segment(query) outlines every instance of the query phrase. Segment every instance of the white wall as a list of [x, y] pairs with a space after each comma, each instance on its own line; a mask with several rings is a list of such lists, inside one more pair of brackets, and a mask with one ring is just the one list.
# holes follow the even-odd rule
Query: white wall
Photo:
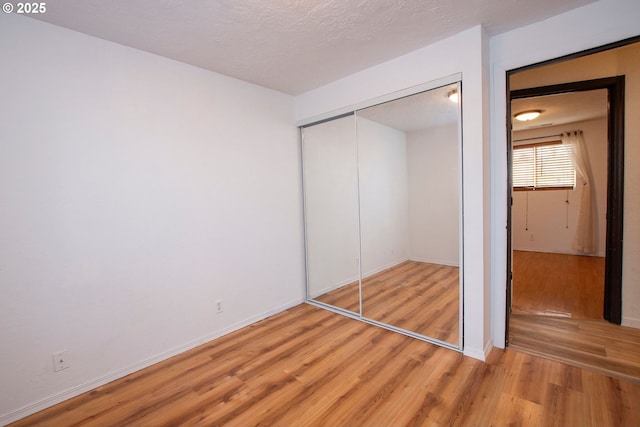
[[[92, 386], [165, 357], [302, 299], [302, 248], [298, 154], [290, 97], [208, 72], [15, 15], [0, 15], [2, 60], [3, 102], [0, 106], [0, 282], [1, 367], [0, 424]], [[464, 352], [483, 359], [493, 339], [498, 346], [504, 346], [506, 263], [506, 71], [639, 34], [640, 4], [635, 0], [604, 0], [492, 38], [489, 52], [486, 34], [480, 26], [294, 98], [298, 121], [458, 72], [463, 74], [464, 278]], [[640, 186], [640, 176], [631, 172], [640, 159], [639, 129], [633, 120], [640, 108], [640, 82], [627, 79], [625, 234], [623, 308], [624, 323], [640, 327], [640, 222], [636, 221], [640, 200], [632, 191]], [[68, 349], [72, 367], [55, 375], [52, 371], [51, 352]], [[224, 315], [213, 315], [213, 301], [224, 299]], [[491, 151], [488, 138], [489, 92], [491, 96]]]
[[[491, 79], [491, 227], [492, 338], [497, 346], [504, 347], [505, 315], [506, 261], [507, 168], [506, 163], [506, 71], [639, 35], [640, 3], [636, 0], [603, 0], [534, 24], [495, 36], [490, 41]], [[640, 174], [632, 172], [640, 161], [640, 128], [636, 125], [640, 103], [640, 84], [637, 79], [627, 80], [626, 95], [625, 202], [624, 225], [623, 304], [623, 324], [640, 327], [640, 222], [636, 220], [640, 206], [640, 198], [636, 190], [640, 185]], [[631, 60], [637, 64], [638, 56]]]
[[365, 277], [407, 260], [409, 256], [408, 188], [407, 155], [406, 133], [361, 117], [357, 117], [360, 198], [362, 275]]
[[[571, 254], [582, 254], [573, 248], [579, 209], [581, 201], [581, 184], [570, 190], [513, 191], [512, 222], [512, 242], [514, 250], [519, 250]], [[607, 160], [607, 119], [601, 119], [577, 122], [568, 125], [545, 127], [541, 129], [514, 132], [514, 140], [557, 134], [573, 130], [582, 130], [593, 177], [593, 197], [592, 201], [595, 205], [596, 219], [596, 251], [594, 255], [604, 256], [606, 244]], [[568, 195], [569, 204], [565, 203]]]
[[464, 210], [464, 281], [464, 353], [475, 358], [484, 359], [491, 346], [489, 316], [489, 221], [488, 106], [488, 70], [486, 61], [488, 46], [486, 35], [481, 27], [476, 27], [434, 44], [344, 78], [295, 98], [297, 121], [303, 121], [312, 117], [321, 116], [390, 93], [459, 73], [463, 75], [463, 164]]
[[[85, 390], [162, 359], [303, 300], [303, 247], [298, 140], [291, 97], [186, 65], [19, 16], [0, 14], [2, 64], [0, 74], [3, 83], [0, 115], [0, 425]], [[71, 367], [54, 374], [51, 353], [67, 349]], [[225, 312], [215, 315], [215, 300], [222, 299]]]
[[358, 169], [357, 144], [355, 132], [354, 117], [350, 116], [303, 128], [303, 150], [307, 260], [307, 272], [309, 292], [309, 297], [316, 297], [337, 288], [358, 280], [360, 251], [359, 242]]
[[454, 266], [459, 266], [459, 217], [459, 169], [458, 126], [452, 124], [409, 133], [407, 143], [409, 183], [409, 210], [410, 244], [409, 256], [411, 260]]

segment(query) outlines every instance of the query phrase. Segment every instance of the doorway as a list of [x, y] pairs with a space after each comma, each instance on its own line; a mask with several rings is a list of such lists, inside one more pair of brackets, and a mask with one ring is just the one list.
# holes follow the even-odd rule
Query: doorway
[[[600, 275], [597, 261], [582, 260], [582, 268], [576, 267], [576, 274], [587, 265], [596, 277], [587, 282], [593, 291], [599, 277], [603, 279], [602, 318], [616, 324], [621, 324], [622, 250], [622, 224], [624, 149], [624, 76], [612, 77], [516, 90], [510, 92], [510, 108], [514, 115], [527, 109], [551, 116], [540, 127], [529, 128], [528, 132], [537, 131], [534, 137], [514, 138], [517, 128], [513, 125], [510, 145], [512, 201], [510, 211], [511, 246], [510, 251], [528, 249], [524, 243], [514, 247], [514, 243], [523, 240], [515, 230], [514, 207], [524, 205], [524, 233], [533, 252], [594, 256], [604, 256], [604, 271]], [[582, 175], [576, 166], [575, 145], [568, 164], [574, 171], [574, 183], [563, 182], [562, 177], [546, 175], [539, 177], [544, 185], [523, 188], [517, 185], [518, 153], [523, 150], [526, 157], [531, 152], [535, 155], [536, 169], [533, 173], [534, 177], [548, 170], [559, 173], [552, 167], [562, 160], [555, 152], [567, 146], [569, 132], [575, 132], [582, 142]], [[585, 216], [590, 217], [589, 231], [593, 234], [586, 245], [578, 236]], [[542, 246], [538, 241], [529, 221], [542, 222]], [[562, 266], [573, 264], [572, 259], [552, 258]], [[581, 126], [589, 126], [588, 133], [576, 128]], [[529, 105], [539, 105], [538, 110], [529, 109]], [[567, 300], [576, 296], [565, 292]], [[572, 317], [572, 313], [557, 312]], [[587, 308], [583, 307], [578, 311], [585, 312]], [[524, 198], [521, 193], [516, 190], [524, 190]]]
[[[602, 324], [620, 328], [622, 300], [622, 224], [624, 145], [624, 75], [586, 80], [565, 82], [571, 75], [571, 69], [583, 65], [583, 72], [575, 74], [581, 77], [589, 76], [584, 67], [588, 56], [626, 46], [629, 42], [543, 64], [509, 72], [508, 79], [511, 89], [507, 109], [509, 119], [523, 108], [515, 103], [522, 101], [539, 101], [546, 97], [581, 94], [585, 95], [590, 91], [604, 91], [609, 115], [603, 119], [606, 124], [606, 199], [604, 203], [606, 215], [602, 215], [603, 229], [599, 236], [602, 249], [591, 255], [605, 255], [601, 265], [589, 265], [581, 261], [593, 261], [595, 257], [583, 257], [578, 253], [572, 258], [562, 258], [565, 254], [542, 254], [539, 258], [550, 255], [558, 266], [566, 267], [571, 264], [570, 260], [582, 262], [574, 269], [574, 273], [589, 276], [602, 287], [600, 300], [592, 295], [585, 298], [592, 306], [584, 306], [576, 311], [573, 307], [549, 305], [530, 309], [531, 318], [522, 317], [522, 307], [518, 307], [513, 293], [512, 282], [517, 283], [518, 263], [522, 261], [521, 255], [540, 254], [536, 252], [517, 251], [522, 248], [522, 241], [514, 245], [518, 233], [523, 234], [530, 240], [526, 242], [531, 250], [540, 249], [539, 230], [528, 230], [527, 220], [532, 220], [541, 212], [532, 212], [538, 207], [529, 205], [529, 211], [515, 210], [513, 206], [514, 199], [525, 199], [529, 196], [541, 197], [545, 191], [514, 192], [513, 142], [532, 145], [551, 144], [565, 132], [579, 130], [568, 125], [559, 132], [557, 123], [546, 123], [536, 129], [535, 136], [545, 136], [527, 141], [516, 141], [525, 138], [513, 136], [509, 128], [508, 160], [510, 199], [508, 210], [508, 242], [507, 331], [506, 342], [511, 347], [520, 346], [512, 337], [526, 335], [533, 349], [540, 348], [541, 341], [551, 342], [563, 356], [557, 358], [572, 363], [576, 362], [575, 357], [558, 338], [563, 335], [568, 336], [579, 330], [583, 331], [588, 325], [591, 330], [599, 329]], [[534, 282], [534, 288], [544, 297], [548, 297], [551, 289], [558, 288], [566, 294], [570, 294], [565, 284], [552, 283], [558, 278], [546, 279], [540, 268], [534, 268], [523, 274]], [[564, 190], [566, 204], [556, 211], [554, 219], [568, 229], [576, 219], [571, 213], [569, 205], [574, 202]], [[605, 327], [601, 331], [603, 346], [612, 345], [612, 333]], [[630, 367], [626, 372], [637, 380], [640, 376], [640, 366]], [[583, 344], [595, 344], [597, 337], [582, 338], [572, 335], [573, 342], [584, 338]], [[561, 75], [557, 83], [548, 79], [554, 67]], [[523, 86], [524, 74], [533, 82], [547, 84]], [[554, 331], [551, 335], [538, 334], [539, 330]], [[599, 361], [600, 366], [610, 366], [610, 361]], [[600, 309], [594, 312], [593, 305], [595, 300]], [[565, 252], [557, 247], [548, 252]], [[575, 304], [575, 294], [567, 302]], [[557, 196], [562, 196], [563, 190], [555, 190]], [[619, 365], [612, 370], [625, 371]], [[513, 307], [516, 318], [510, 319]], [[585, 283], [584, 276], [579, 281]], [[636, 343], [640, 335], [635, 335]]]

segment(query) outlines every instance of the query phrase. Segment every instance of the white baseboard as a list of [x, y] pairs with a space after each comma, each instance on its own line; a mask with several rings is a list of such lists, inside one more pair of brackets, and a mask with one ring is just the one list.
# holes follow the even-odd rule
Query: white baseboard
[[465, 347], [463, 351], [464, 355], [484, 362], [488, 358], [489, 354], [493, 348], [493, 343], [490, 339], [485, 345], [483, 350], [475, 349], [469, 349]]
[[459, 267], [459, 261], [457, 260], [453, 261], [449, 260], [436, 259], [430, 258], [410, 257], [411, 262], [412, 261], [421, 262], [433, 264], [442, 265], [453, 267]]
[[4, 415], [0, 415], [0, 426], [4, 426], [71, 398], [150, 366], [220, 337], [293, 307], [304, 302], [301, 298], [300, 300], [295, 300], [270, 310], [266, 311], [202, 337], [148, 358], [90, 381], [68, 389]]
[[395, 260], [387, 264], [369, 271], [363, 273], [363, 279], [371, 276], [388, 269], [392, 268], [409, 260], [408, 258], [402, 258], [404, 259]]
[[315, 291], [309, 295], [309, 298], [312, 299], [320, 296], [343, 287], [347, 285], [358, 281], [358, 276], [353, 277], [355, 278], [350, 278], [346, 280], [333, 285], [327, 286], [321, 289]]
[[640, 319], [633, 318], [629, 317], [623, 317], [621, 324], [622, 326], [640, 329]]
[[[340, 288], [347, 285], [358, 281], [358, 276], [345, 280], [333, 285], [331, 285], [315, 291], [308, 296], [312, 299], [330, 292]], [[368, 272], [363, 273], [363, 279], [375, 274], [393, 267], [402, 263], [409, 260], [407, 259], [403, 259], [401, 260], [397, 260]]]
[[484, 353], [484, 360], [486, 360], [494, 347], [493, 342], [494, 341], [490, 340], [485, 344]]
[[551, 250], [543, 248], [516, 248], [514, 245], [513, 249], [514, 251], [531, 252], [550, 253], [554, 254], [569, 255], [583, 256], [598, 257], [604, 257], [607, 255], [603, 252], [601, 253], [599, 252], [595, 254], [586, 254], [578, 252], [573, 251], [565, 251]]

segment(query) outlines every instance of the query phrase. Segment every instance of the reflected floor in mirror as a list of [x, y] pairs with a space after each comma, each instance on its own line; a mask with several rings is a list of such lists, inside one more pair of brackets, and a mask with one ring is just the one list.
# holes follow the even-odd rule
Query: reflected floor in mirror
[[[455, 345], [459, 345], [459, 268], [449, 266], [413, 261], [407, 261], [363, 279], [363, 317]], [[359, 312], [359, 291], [358, 282], [354, 282], [316, 298], [314, 300], [355, 312]]]

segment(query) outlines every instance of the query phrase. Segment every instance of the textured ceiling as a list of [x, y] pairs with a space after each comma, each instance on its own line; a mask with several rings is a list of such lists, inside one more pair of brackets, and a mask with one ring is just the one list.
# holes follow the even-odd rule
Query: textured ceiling
[[490, 34], [500, 33], [590, 3], [595, 0], [276, 0], [55, 0], [47, 4], [47, 13], [33, 17], [64, 27], [187, 63], [293, 95], [305, 92], [340, 78], [427, 45], [482, 23]]

